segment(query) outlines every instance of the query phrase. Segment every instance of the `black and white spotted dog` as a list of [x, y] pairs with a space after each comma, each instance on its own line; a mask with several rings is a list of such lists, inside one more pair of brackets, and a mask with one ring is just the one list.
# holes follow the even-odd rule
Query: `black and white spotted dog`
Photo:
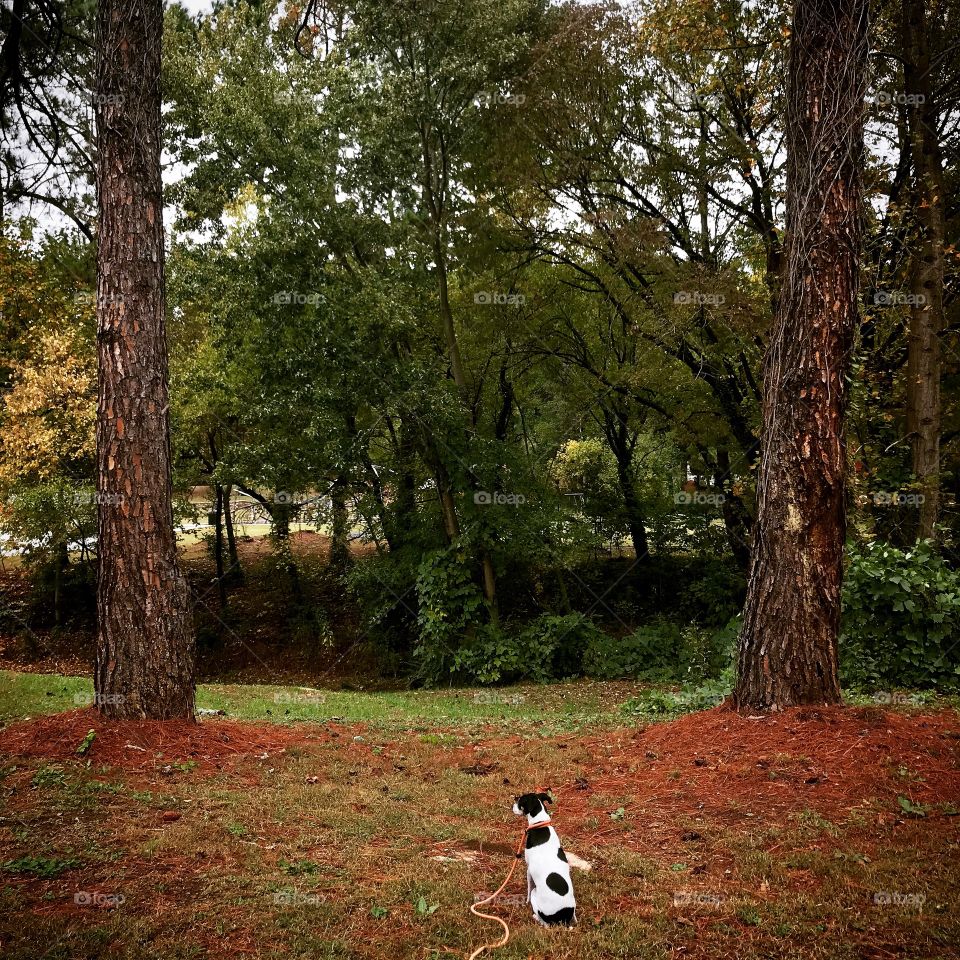
[[550, 793], [529, 793], [515, 798], [513, 812], [518, 815], [526, 815], [528, 823], [524, 854], [527, 870], [528, 899], [536, 919], [545, 926], [558, 925], [570, 926], [576, 922], [576, 905], [568, 861], [556, 831], [550, 824], [550, 818], [545, 805], [553, 802]]

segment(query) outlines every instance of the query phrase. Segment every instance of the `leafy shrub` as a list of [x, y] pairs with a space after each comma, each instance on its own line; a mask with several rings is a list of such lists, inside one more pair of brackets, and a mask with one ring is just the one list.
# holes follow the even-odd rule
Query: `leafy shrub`
[[490, 625], [472, 635], [468, 642], [452, 655], [449, 668], [450, 673], [467, 683], [484, 685], [501, 683], [517, 678], [522, 668], [522, 659], [520, 655], [520, 647], [516, 640]]
[[593, 559], [573, 568], [569, 599], [575, 610], [596, 606], [598, 596], [604, 598], [600, 611], [611, 608], [620, 619], [630, 624], [651, 622], [661, 619], [683, 624], [695, 624], [712, 628], [722, 627], [742, 609], [746, 588], [745, 576], [732, 561], [700, 556], [677, 556], [665, 554], [651, 557], [648, 562], [638, 565], [628, 559], [597, 562]]
[[957, 686], [960, 676], [960, 572], [950, 569], [926, 542], [906, 551], [878, 542], [850, 550], [850, 561], [844, 584], [842, 627], [840, 641], [841, 671], [845, 684], [853, 688]]
[[294, 609], [289, 619], [289, 626], [292, 642], [314, 656], [320, 656], [328, 653], [335, 647], [335, 638], [327, 612], [323, 607], [311, 604], [304, 604]]
[[646, 717], [670, 719], [688, 713], [711, 708], [717, 706], [731, 695], [734, 675], [732, 665], [723, 671], [720, 676], [695, 685], [689, 685], [676, 692], [657, 689], [647, 690], [623, 704], [621, 708], [622, 712], [630, 716], [642, 718]]
[[604, 634], [597, 636], [584, 651], [583, 668], [586, 675], [596, 679], [614, 679], [633, 678], [653, 680], [669, 680], [677, 677], [684, 638], [681, 628], [674, 623], [662, 622], [637, 628], [633, 633], [619, 638]]
[[[9, 543], [18, 548], [32, 587], [30, 620], [33, 624], [45, 626], [71, 619], [92, 619], [95, 609], [95, 570], [90, 556], [96, 534], [96, 503], [93, 489], [61, 478], [48, 481], [17, 485], [0, 506], [0, 532], [9, 538]], [[70, 555], [79, 552], [79, 561]]]
[[687, 582], [680, 595], [679, 612], [681, 622], [691, 621], [708, 626], [719, 627], [728, 624], [742, 609], [746, 588], [745, 575], [733, 563], [713, 558], [705, 558], [689, 564], [686, 574]]
[[415, 588], [419, 555], [414, 556], [413, 551], [402, 549], [387, 554], [357, 558], [345, 575], [348, 592], [359, 609], [362, 633], [368, 638], [380, 661], [389, 661], [394, 670], [400, 669], [401, 663], [409, 660], [409, 653], [416, 635], [416, 615]]
[[737, 616], [719, 631], [695, 626], [681, 627], [674, 623], [663, 621], [640, 627], [625, 637], [617, 638], [601, 633], [586, 647], [583, 660], [583, 673], [597, 679], [614, 679], [633, 678], [654, 681], [696, 681], [716, 677], [731, 664], [739, 623]]
[[466, 663], [473, 663], [464, 650], [475, 645], [469, 641], [475, 637], [483, 608], [483, 599], [471, 575], [468, 553], [461, 544], [455, 543], [448, 547], [430, 552], [423, 558], [418, 570], [416, 584], [418, 603], [418, 637], [413, 651], [417, 664], [417, 678], [429, 684], [445, 680], [466, 668]]
[[545, 615], [538, 618], [517, 633], [508, 633], [488, 625], [480, 628], [465, 643], [453, 658], [452, 671], [456, 678], [470, 683], [491, 684], [521, 681], [543, 682], [581, 675], [583, 651], [600, 637], [605, 636], [588, 617], [580, 614], [571, 614], [566, 616]]
[[566, 615], [544, 615], [532, 622], [521, 634], [521, 642], [526, 660], [539, 660], [549, 671], [549, 676], [559, 679], [580, 675], [583, 671], [585, 651], [607, 636], [589, 617], [579, 613]]

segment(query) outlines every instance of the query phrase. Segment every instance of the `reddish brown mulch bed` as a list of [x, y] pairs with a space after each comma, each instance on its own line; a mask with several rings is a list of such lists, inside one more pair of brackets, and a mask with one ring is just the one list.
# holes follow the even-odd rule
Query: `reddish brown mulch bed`
[[[955, 713], [946, 711], [930, 714], [895, 713], [876, 708], [793, 708], [774, 715], [749, 717], [724, 706], [633, 732], [588, 736], [579, 742], [585, 753], [595, 758], [595, 776], [561, 786], [563, 817], [581, 821], [598, 812], [589, 799], [595, 794], [624, 800], [625, 816], [635, 815], [706, 816], [723, 821], [781, 822], [792, 813], [811, 809], [823, 816], [843, 818], [848, 811], [876, 798], [893, 817], [902, 814], [897, 797], [905, 797], [918, 806], [929, 807], [929, 816], [944, 815], [944, 806], [960, 806], [960, 721]], [[616, 821], [590, 834], [591, 843], [623, 833]]]
[[11, 725], [0, 732], [0, 753], [60, 760], [77, 758], [77, 750], [91, 729], [97, 733], [84, 756], [100, 764], [130, 768], [191, 761], [202, 767], [219, 767], [241, 757], [278, 753], [295, 744], [323, 742], [340, 737], [339, 731], [331, 727], [307, 726], [288, 727], [270, 724], [251, 724], [218, 718], [198, 723], [182, 721], [115, 721], [105, 719], [92, 707], [52, 715]]
[[[565, 754], [557, 760], [552, 784], [563, 820], [578, 823], [593, 842], [622, 835], [624, 823], [665, 814], [675, 823], [678, 817], [710, 816], [722, 821], [780, 822], [791, 813], [811, 809], [826, 817], [839, 816], [869, 801], [880, 800], [893, 816], [900, 812], [898, 796], [929, 809], [929, 816], [944, 815], [943, 805], [960, 805], [960, 720], [951, 710], [928, 714], [889, 712], [879, 708], [795, 708], [773, 715], [751, 717], [722, 707], [636, 730], [625, 728], [589, 734], [568, 734], [549, 738]], [[342, 742], [364, 754], [370, 746], [352, 741], [364, 726], [252, 724], [214, 717], [201, 723], [105, 720], [91, 707], [18, 723], [0, 731], [0, 753], [65, 760], [73, 757], [91, 728], [97, 733], [85, 756], [97, 763], [133, 769], [187, 761], [215, 769], [240, 758], [276, 754], [296, 745]], [[500, 769], [499, 761], [514, 762], [527, 750], [520, 736], [495, 736], [453, 750], [456, 765], [499, 793], [514, 788], [499, 786], [500, 777], [480, 775]], [[624, 805], [624, 814], [592, 831], [584, 825], [589, 818], [615, 811], [598, 810], [596, 796]], [[445, 766], [451, 763], [451, 751], [441, 751], [436, 762]]]

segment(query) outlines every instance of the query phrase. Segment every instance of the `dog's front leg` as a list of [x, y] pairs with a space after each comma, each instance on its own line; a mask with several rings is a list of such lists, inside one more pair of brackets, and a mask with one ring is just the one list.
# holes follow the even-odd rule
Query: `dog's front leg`
[[527, 897], [528, 902], [530, 902], [532, 891], [534, 886], [532, 876], [528, 869], [527, 874], [527, 886], [528, 890]]

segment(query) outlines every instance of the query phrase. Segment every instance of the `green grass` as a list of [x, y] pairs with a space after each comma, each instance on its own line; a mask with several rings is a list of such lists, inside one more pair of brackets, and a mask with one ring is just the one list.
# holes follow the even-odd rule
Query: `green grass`
[[[221, 710], [234, 719], [256, 722], [326, 722], [363, 723], [382, 728], [468, 727], [492, 724], [521, 732], [535, 715], [538, 729], [557, 731], [665, 721], [707, 706], [721, 698], [719, 682], [674, 694], [666, 686], [623, 682], [581, 682], [507, 687], [365, 692], [292, 686], [223, 684], [200, 684], [197, 690], [198, 709]], [[94, 690], [89, 678], [0, 670], [0, 726], [29, 717], [58, 712], [90, 704]], [[960, 706], [960, 696], [943, 697], [923, 691], [885, 708], [903, 711]], [[874, 705], [870, 697], [847, 695], [848, 703]], [[706, 690], [712, 697], [697, 695]]]
[[[292, 722], [337, 720], [348, 723], [359, 722], [387, 728], [407, 728], [411, 726], [466, 726], [489, 723], [512, 727], [528, 723], [533, 713], [539, 726], [561, 729], [624, 723], [626, 719], [620, 708], [638, 691], [637, 683], [598, 683], [586, 681], [577, 683], [504, 688], [363, 692], [266, 685], [201, 684], [196, 692], [198, 709], [222, 710], [232, 718], [249, 721]], [[88, 678], [0, 671], [0, 724], [89, 705], [93, 692], [92, 682]]]

